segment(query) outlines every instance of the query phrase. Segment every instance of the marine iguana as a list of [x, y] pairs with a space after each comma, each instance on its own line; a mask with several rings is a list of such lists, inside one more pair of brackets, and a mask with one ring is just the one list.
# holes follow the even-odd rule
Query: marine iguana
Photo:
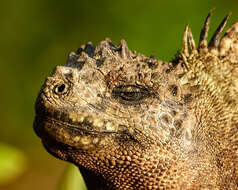
[[207, 38], [212, 12], [209, 12], [202, 29], [198, 46], [196, 46], [190, 28], [186, 26], [183, 38], [182, 49], [176, 57], [170, 62], [161, 61], [129, 50], [123, 39], [118, 47], [108, 39], [102, 41], [95, 47], [90, 43], [84, 45], [75, 53], [71, 52], [66, 64], [55, 68], [51, 76], [47, 77], [35, 103], [36, 116], [34, 123], [34, 130], [41, 139], [48, 152], [61, 159], [73, 163], [78, 166], [82, 173], [89, 189], [114, 189], [118, 190], [149, 189], [238, 189], [238, 28], [238, 22], [234, 24], [228, 29], [222, 38], [221, 34], [230, 15], [229, 14], [224, 18], [208, 44]]

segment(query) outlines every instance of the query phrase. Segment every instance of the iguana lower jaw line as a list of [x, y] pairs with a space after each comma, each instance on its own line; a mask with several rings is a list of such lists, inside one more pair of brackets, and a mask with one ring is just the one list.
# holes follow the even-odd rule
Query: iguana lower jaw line
[[[70, 113], [68, 118], [64, 113], [64, 120], [61, 120], [50, 117], [42, 116], [36, 116], [34, 123], [34, 129], [37, 135], [42, 138], [45, 139], [49, 138], [52, 139], [51, 142], [54, 141], [65, 144], [68, 146], [76, 148], [87, 149], [99, 147], [103, 145], [103, 137], [110, 135], [120, 135], [125, 131], [125, 126], [120, 125], [116, 127], [110, 121], [106, 121], [100, 120], [100, 123], [96, 122], [90, 122], [93, 116], [89, 116], [81, 113], [77, 115], [77, 120], [75, 120], [75, 113], [73, 119], [68, 119], [73, 117]], [[83, 120], [83, 114], [86, 117]]]

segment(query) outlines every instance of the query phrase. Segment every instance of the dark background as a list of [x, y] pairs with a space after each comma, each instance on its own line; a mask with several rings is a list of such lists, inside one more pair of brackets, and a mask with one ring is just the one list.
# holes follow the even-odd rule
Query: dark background
[[89, 41], [96, 44], [107, 36], [117, 45], [122, 38], [126, 40], [130, 49], [135, 50], [148, 56], [154, 55], [159, 59], [169, 61], [180, 48], [184, 27], [188, 23], [192, 29], [194, 37], [198, 42], [200, 30], [208, 13], [211, 8], [216, 8], [212, 19], [211, 30], [213, 32], [226, 14], [230, 11], [233, 13], [228, 25], [238, 20], [238, 0], [232, 0], [162, 0], [122, 0], [118, 1], [106, 0], [94, 1], [70, 0], [66, 1], [46, 0], [11, 0], [7, 1], [1, 0], [0, 5], [0, 125], [0, 141], [11, 145], [21, 150], [27, 158], [27, 167], [19, 177], [0, 188], [6, 190], [21, 189], [48, 190], [55, 189], [65, 166], [64, 162], [56, 159], [47, 153], [41, 145], [40, 140], [34, 133], [32, 127], [34, 116], [34, 102], [38, 92], [45, 78], [56, 65], [64, 64], [70, 51], [76, 51], [79, 46]]

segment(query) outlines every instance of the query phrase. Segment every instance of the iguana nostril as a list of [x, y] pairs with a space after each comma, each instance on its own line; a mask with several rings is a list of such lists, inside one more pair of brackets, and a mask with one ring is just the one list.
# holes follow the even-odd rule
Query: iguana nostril
[[65, 91], [66, 87], [65, 84], [60, 84], [62, 85], [57, 85], [55, 88], [54, 92], [57, 94], [61, 94]]

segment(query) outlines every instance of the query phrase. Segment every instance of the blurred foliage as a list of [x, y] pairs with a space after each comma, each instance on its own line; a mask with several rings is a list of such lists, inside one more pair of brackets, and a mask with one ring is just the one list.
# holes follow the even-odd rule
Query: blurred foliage
[[[28, 159], [33, 162], [32, 155], [32, 151], [36, 152], [38, 160], [35, 160], [31, 170], [38, 170], [37, 165], [41, 165], [47, 171], [46, 164], [42, 161], [42, 157], [38, 154], [44, 154], [50, 164], [52, 162], [57, 162], [57, 159], [51, 159], [50, 155], [44, 152], [39, 140], [34, 133], [32, 127], [34, 116], [34, 102], [38, 92], [46, 76], [50, 74], [54, 66], [64, 64], [70, 51], [75, 50], [82, 44], [91, 41], [95, 44], [106, 37], [110, 37], [116, 45], [122, 38], [126, 40], [130, 49], [135, 50], [148, 56], [154, 55], [159, 59], [170, 60], [181, 46], [181, 41], [184, 28], [188, 22], [193, 32], [195, 39], [198, 40], [201, 27], [207, 14], [211, 8], [216, 8], [211, 23], [211, 30], [209, 38], [227, 12], [231, 11], [233, 14], [227, 25], [229, 25], [238, 19], [238, 0], [172, 0], [150, 0], [146, 1], [140, 0], [122, 0], [118, 1], [102, 0], [98, 1], [76, 0], [61, 1], [51, 0], [26, 0], [22, 1], [16, 0], [10, 0], [8, 1], [0, 1], [0, 24], [1, 28], [0, 33], [0, 79], [1, 83], [0, 104], [1, 107], [0, 112], [0, 141], [14, 145], [21, 149], [26, 150]], [[39, 178], [37, 183], [43, 187], [49, 188], [47, 183], [44, 187]], [[10, 154], [6, 156], [10, 158]]]
[[24, 154], [19, 150], [3, 143], [0, 143], [0, 186], [4, 184], [10, 183], [11, 181], [16, 179], [19, 175], [23, 173], [23, 172], [26, 168], [26, 158]]
[[80, 173], [78, 168], [72, 164], [67, 167], [66, 168], [61, 180], [60, 181], [59, 185], [58, 190], [87, 190], [86, 186]]

